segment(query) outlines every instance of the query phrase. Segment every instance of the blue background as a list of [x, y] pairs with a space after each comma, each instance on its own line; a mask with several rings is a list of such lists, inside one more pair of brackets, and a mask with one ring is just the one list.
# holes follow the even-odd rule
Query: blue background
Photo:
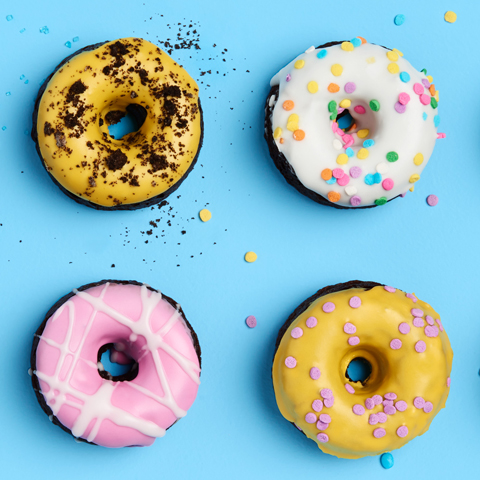
[[[0, 458], [2, 478], [82, 479], [89, 475], [104, 478], [319, 478], [324, 476], [360, 478], [465, 478], [475, 472], [480, 418], [478, 273], [480, 268], [478, 197], [480, 174], [478, 23], [480, 2], [435, 0], [338, 2], [326, 1], [200, 1], [165, 2], [118, 0], [100, 8], [99, 0], [67, 1], [6, 0], [0, 8], [0, 254], [1, 388]], [[436, 417], [429, 431], [394, 453], [395, 467], [384, 471], [377, 456], [354, 461], [327, 456], [282, 419], [274, 400], [270, 371], [276, 332], [296, 306], [320, 287], [356, 278], [386, 283], [416, 294], [440, 312], [455, 352], [451, 392], [446, 408]], [[101, 213], [79, 205], [62, 194], [43, 170], [29, 135], [33, 103], [41, 81], [73, 50], [104, 40], [136, 35], [154, 42], [176, 37], [178, 26], [167, 27], [186, 20], [195, 22], [201, 49], [177, 50], [172, 54], [199, 82], [205, 117], [205, 140], [198, 164], [164, 209]], [[362, 35], [372, 42], [398, 48], [417, 69], [427, 68], [440, 92], [441, 129], [448, 137], [439, 142], [415, 192], [386, 206], [365, 211], [340, 211], [315, 204], [288, 186], [271, 162], [263, 137], [263, 106], [272, 74], [309, 46]], [[81, 284], [111, 278], [145, 281], [180, 302], [198, 334], [203, 351], [203, 376], [198, 398], [186, 417], [150, 448], [110, 450], [77, 443], [57, 427], [51, 425], [35, 399], [27, 373], [32, 336], [47, 310], [61, 296]], [[198, 211], [206, 206], [212, 211], [213, 219], [205, 224], [198, 220]], [[446, 24], [442, 15], [451, 8], [458, 14], [457, 24]], [[141, 234], [159, 217], [158, 237]], [[250, 331], [243, 321], [250, 314], [257, 316], [258, 327]], [[258, 253], [257, 263], [247, 264], [242, 258], [249, 249]], [[439, 205], [431, 209], [424, 200], [431, 192], [439, 196]], [[399, 12], [407, 16], [400, 28], [392, 21]], [[79, 36], [70, 50], [63, 44]], [[38, 32], [46, 24], [49, 35]]]

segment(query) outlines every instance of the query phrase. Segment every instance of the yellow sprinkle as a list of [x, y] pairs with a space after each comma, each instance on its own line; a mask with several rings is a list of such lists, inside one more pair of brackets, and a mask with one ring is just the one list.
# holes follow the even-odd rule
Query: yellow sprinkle
[[394, 74], [399, 73], [400, 70], [398, 64], [396, 63], [390, 63], [387, 68], [390, 73]]
[[438, 103], [439, 99], [439, 94], [438, 89], [435, 93], [434, 97], [437, 101]]
[[366, 148], [362, 148], [358, 151], [357, 156], [358, 158], [362, 160], [367, 158], [369, 156], [369, 152]]
[[294, 66], [296, 69], [300, 69], [304, 67], [305, 63], [305, 61], [303, 60], [297, 60], [294, 65]]
[[411, 176], [409, 180], [410, 183], [414, 183], [418, 181], [420, 179], [420, 175], [418, 174], [415, 174], [411, 175]]
[[312, 94], [317, 92], [319, 87], [316, 81], [310, 81], [307, 86], [308, 91]]
[[414, 156], [414, 161], [413, 159], [414, 164], [418, 166], [422, 164], [424, 160], [424, 157], [422, 153], [419, 153]]
[[331, 71], [334, 76], [339, 76], [341, 75], [343, 71], [343, 67], [342, 66], [338, 64], [334, 64], [331, 68]]
[[246, 262], [251, 263], [255, 262], [257, 259], [257, 254], [254, 252], [250, 251], [246, 253], [244, 258]]
[[342, 153], [340, 154], [339, 154], [336, 160], [336, 163], [342, 165], [347, 164], [349, 158], [347, 154], [343, 153]]
[[354, 49], [354, 45], [350, 42], [343, 42], [341, 45], [342, 50], [347, 51], [353, 51]]
[[199, 212], [199, 216], [202, 221], [202, 222], [206, 222], [210, 220], [212, 216], [211, 212], [207, 209], [203, 209]]
[[446, 22], [450, 23], [454, 23], [457, 19], [457, 16], [455, 12], [451, 11], [447, 11], [445, 14], [444, 18]]
[[399, 55], [399, 56], [403, 57], [404, 55], [402, 52], [395, 48], [391, 49]]
[[386, 55], [388, 59], [394, 62], [398, 61], [399, 57], [399, 55], [394, 51], [388, 51]]
[[430, 74], [429, 76], [428, 74], [427, 79], [429, 82], [429, 83], [433, 83], [433, 78]]
[[414, 186], [412, 186], [409, 190], [410, 192], [414, 192]]
[[277, 139], [281, 137], [282, 133], [282, 129], [279, 127], [277, 127], [274, 131], [273, 135], [274, 139]]
[[298, 124], [299, 120], [299, 116], [296, 114], [292, 114], [288, 117], [287, 126], [287, 130], [292, 131], [292, 132], [298, 129], [299, 128]]
[[366, 62], [370, 64], [372, 64], [376, 62], [376, 61], [375, 57], [370, 57], [366, 59]]
[[339, 104], [340, 107], [345, 108], [349, 108], [351, 105], [351, 100], [347, 99], [343, 99]]
[[369, 134], [369, 129], [362, 129], [357, 132], [357, 136], [360, 138], [366, 138]]

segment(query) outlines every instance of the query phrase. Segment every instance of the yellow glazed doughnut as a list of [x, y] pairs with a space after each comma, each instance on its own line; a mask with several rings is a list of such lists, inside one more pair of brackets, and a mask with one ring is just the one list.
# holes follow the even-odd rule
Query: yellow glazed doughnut
[[[397, 449], [415, 437], [426, 432], [433, 418], [445, 405], [449, 390], [453, 353], [439, 316], [430, 305], [397, 289], [370, 282], [354, 281], [324, 288], [301, 304], [289, 318], [279, 333], [272, 374], [276, 400], [282, 415], [315, 442], [323, 452], [340, 457], [353, 459]], [[370, 375], [362, 381], [351, 381], [346, 369], [354, 359], [364, 359], [371, 367]]]
[[[40, 89], [33, 117], [32, 137], [36, 142], [38, 152], [48, 173], [66, 194], [78, 202], [97, 209], [133, 209], [149, 206], [162, 200], [177, 188], [193, 167], [201, 146], [203, 134], [202, 116], [197, 85], [187, 72], [164, 52], [148, 41], [137, 38], [124, 38], [115, 41], [89, 46], [63, 61]], [[111, 137], [107, 126], [118, 122], [127, 112], [134, 117], [140, 129], [119, 139]]]

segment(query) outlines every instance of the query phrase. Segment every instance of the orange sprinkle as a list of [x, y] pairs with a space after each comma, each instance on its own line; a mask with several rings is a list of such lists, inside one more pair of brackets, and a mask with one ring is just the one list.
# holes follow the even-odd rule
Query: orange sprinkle
[[351, 131], [357, 128], [356, 122], [355, 124], [354, 122], [352, 126], [348, 128], [348, 131]]
[[434, 96], [435, 94], [435, 88], [434, 84], [431, 84], [429, 88], [429, 90], [431, 94], [431, 96]]
[[341, 196], [340, 193], [334, 191], [330, 191], [328, 194], [328, 199], [333, 203], [335, 203], [339, 201]]
[[332, 93], [335, 93], [339, 91], [340, 89], [339, 85], [338, 85], [334, 83], [330, 83], [328, 87], [328, 91]]
[[332, 177], [332, 170], [327, 168], [321, 172], [321, 178], [326, 181], [330, 180]]
[[280, 138], [279, 142], [281, 143], [279, 144], [283, 144], [284, 142], [284, 138]]
[[298, 129], [293, 132], [293, 138], [298, 141], [300, 141], [304, 139], [305, 137], [305, 133], [303, 130], [299, 129]]
[[292, 110], [294, 107], [294, 102], [291, 100], [285, 100], [283, 104], [283, 108], [288, 111]]
[[362, 41], [362, 45], [363, 44], [367, 43], [366, 39], [360, 36], [357, 36], [357, 38], [358, 38]]

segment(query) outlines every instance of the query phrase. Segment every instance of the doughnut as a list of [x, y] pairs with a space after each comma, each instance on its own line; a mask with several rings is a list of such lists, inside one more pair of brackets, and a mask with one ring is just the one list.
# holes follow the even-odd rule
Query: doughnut
[[[273, 364], [272, 375], [276, 401], [282, 415], [309, 438], [315, 441], [322, 452], [342, 458], [352, 459], [379, 454], [399, 448], [415, 437], [427, 431], [433, 418], [445, 405], [449, 392], [453, 352], [439, 316], [430, 305], [403, 291], [373, 282], [352, 281], [321, 289], [297, 308], [279, 331]], [[349, 366], [359, 361], [367, 366], [364, 378], [357, 379], [349, 371]]]
[[272, 78], [265, 106], [265, 136], [273, 162], [289, 184], [311, 199], [321, 204], [341, 208], [368, 208], [382, 205], [413, 190], [433, 151], [437, 138], [444, 138], [445, 134], [437, 133], [440, 118], [438, 114], [438, 92], [426, 70], [418, 73], [399, 51], [368, 43], [360, 36], [349, 42], [332, 42], [316, 48], [311, 47], [292, 61]]
[[[55, 303], [34, 335], [31, 359], [32, 384], [38, 401], [50, 420], [79, 441], [112, 448], [150, 445], [179, 419], [185, 416], [195, 399], [200, 382], [201, 352], [197, 337], [180, 306], [170, 298], [149, 286], [133, 281], [104, 280], [75, 289]], [[115, 377], [105, 370], [101, 362], [101, 355], [114, 345], [117, 355], [110, 358], [118, 363], [132, 362], [132, 368], [126, 373]]]
[[[148, 41], [138, 38], [125, 38], [88, 46], [63, 60], [40, 88], [34, 107], [32, 137], [43, 165], [52, 179], [66, 195], [81, 204], [100, 210], [130, 210], [150, 206], [163, 200], [180, 186], [196, 163], [203, 139], [203, 122], [197, 84], [184, 69], [163, 51]], [[129, 113], [139, 129], [115, 140], [109, 133], [108, 126], [117, 123]]]

